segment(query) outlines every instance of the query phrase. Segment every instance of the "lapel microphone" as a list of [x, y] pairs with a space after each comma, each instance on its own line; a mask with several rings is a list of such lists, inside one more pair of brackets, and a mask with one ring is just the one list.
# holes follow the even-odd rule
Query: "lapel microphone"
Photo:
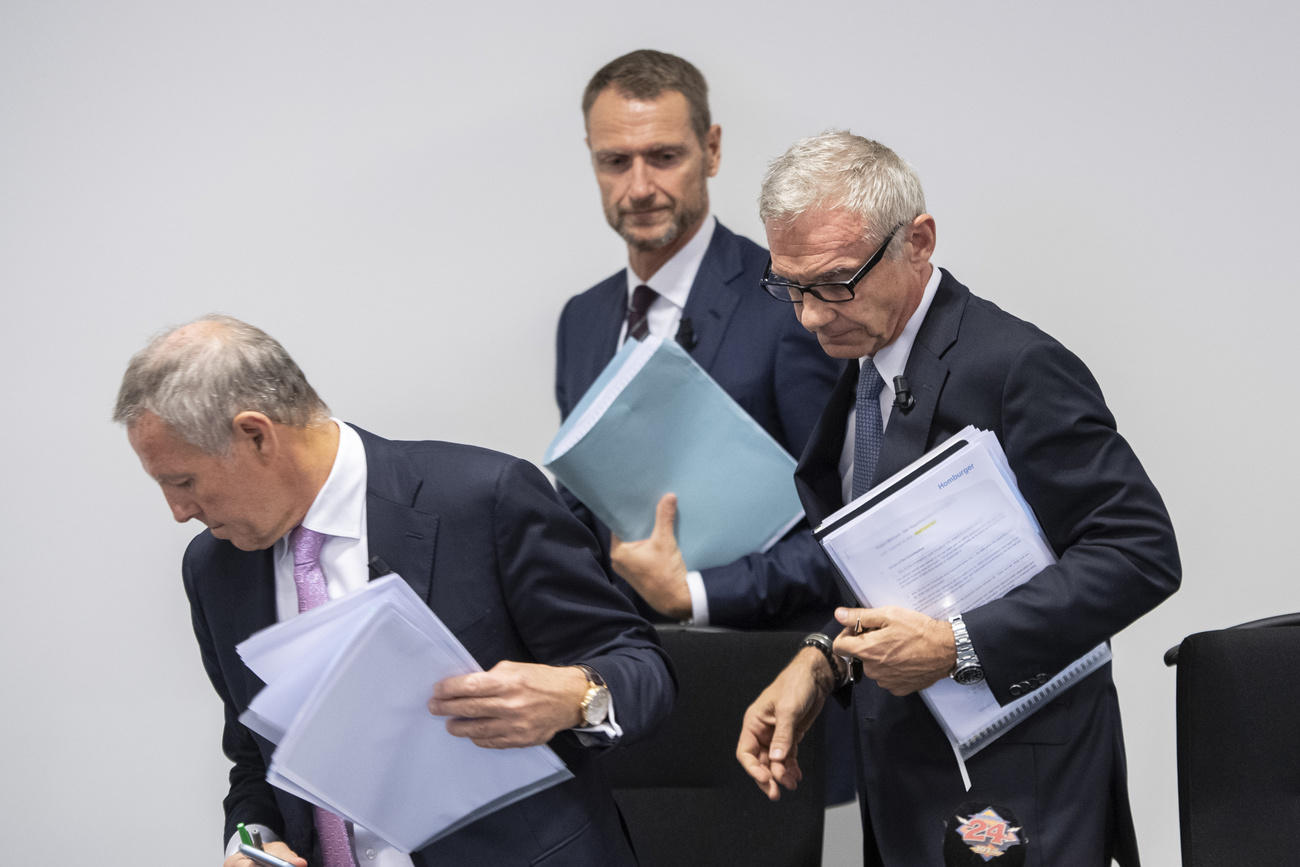
[[906, 378], [902, 375], [893, 377], [893, 385], [895, 393], [894, 407], [905, 413], [909, 412], [915, 405], [915, 399], [910, 390]]
[[689, 352], [698, 344], [693, 329], [693, 325], [690, 318], [684, 316], [680, 321], [675, 340], [685, 350]]

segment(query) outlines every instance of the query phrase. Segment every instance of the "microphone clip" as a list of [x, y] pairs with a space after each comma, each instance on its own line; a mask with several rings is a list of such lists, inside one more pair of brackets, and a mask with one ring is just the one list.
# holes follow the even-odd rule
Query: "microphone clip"
[[675, 340], [685, 350], [689, 352], [697, 345], [698, 341], [693, 330], [693, 324], [689, 317], [682, 317], [680, 321]]
[[900, 375], [893, 378], [893, 385], [895, 396], [893, 406], [906, 414], [915, 406], [915, 398], [909, 388], [908, 383], [905, 377]]

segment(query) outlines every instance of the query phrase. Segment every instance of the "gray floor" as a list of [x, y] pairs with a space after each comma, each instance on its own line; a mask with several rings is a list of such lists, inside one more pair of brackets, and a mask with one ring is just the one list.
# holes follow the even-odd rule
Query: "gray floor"
[[855, 801], [827, 809], [825, 819], [822, 867], [842, 867], [861, 863], [862, 837], [858, 806]]

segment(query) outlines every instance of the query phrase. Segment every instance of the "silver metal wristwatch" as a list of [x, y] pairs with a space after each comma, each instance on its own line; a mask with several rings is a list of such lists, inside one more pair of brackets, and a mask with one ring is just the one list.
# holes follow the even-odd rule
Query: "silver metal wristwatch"
[[949, 618], [954, 635], [956, 651], [956, 663], [950, 677], [958, 683], [968, 685], [982, 682], [985, 677], [984, 671], [975, 652], [961, 614], [956, 614]]

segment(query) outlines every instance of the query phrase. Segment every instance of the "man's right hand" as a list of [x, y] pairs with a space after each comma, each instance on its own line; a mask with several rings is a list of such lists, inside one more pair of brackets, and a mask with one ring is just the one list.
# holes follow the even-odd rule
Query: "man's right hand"
[[650, 536], [642, 540], [626, 541], [611, 533], [610, 559], [612, 568], [654, 609], [667, 617], [678, 620], [689, 618], [692, 613], [692, 602], [687, 581], [688, 571], [675, 535], [677, 500], [675, 493], [666, 493], [657, 503], [653, 528]]
[[797, 758], [798, 745], [820, 712], [827, 696], [833, 689], [835, 675], [825, 657], [816, 648], [803, 648], [745, 712], [736, 753], [737, 760], [772, 801], [779, 800], [781, 787], [793, 791], [802, 777]]
[[[285, 843], [278, 841], [268, 843], [263, 847], [266, 852], [300, 867], [307, 867], [307, 860], [296, 855]], [[227, 857], [223, 863], [222, 867], [263, 867], [244, 855], [237, 852]]]

